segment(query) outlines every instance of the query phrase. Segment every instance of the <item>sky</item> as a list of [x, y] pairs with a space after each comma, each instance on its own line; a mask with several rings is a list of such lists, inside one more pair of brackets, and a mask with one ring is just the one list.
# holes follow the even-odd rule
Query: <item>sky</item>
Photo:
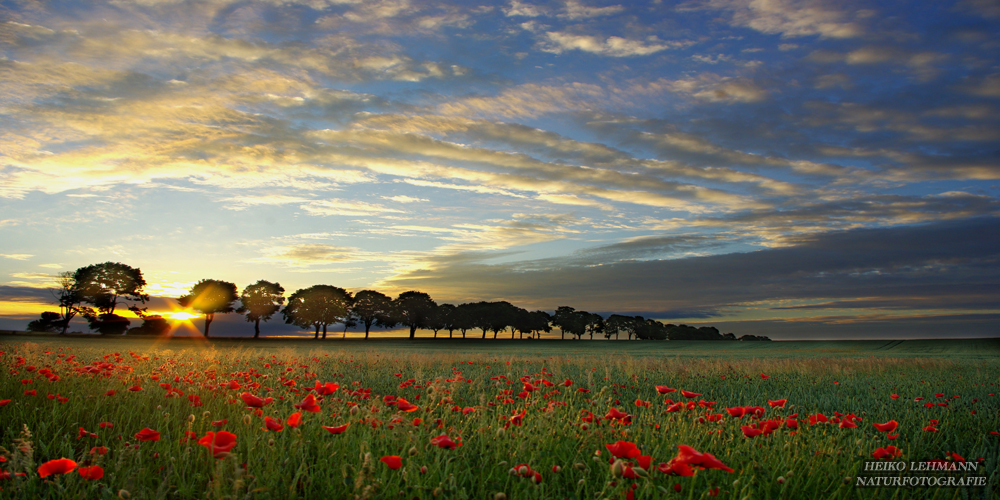
[[[242, 287], [262, 279], [279, 282], [289, 293], [318, 283], [395, 295], [408, 290], [426, 291], [439, 303], [504, 300], [530, 310], [569, 306], [592, 312], [629, 314], [780, 339], [979, 337], [1000, 335], [1000, 8], [998, 0], [925, 1], [777, 0], [431, 2], [416, 0], [4, 1], [0, 1], [0, 328], [19, 329], [52, 305], [53, 275], [95, 263], [117, 261], [142, 269], [156, 310], [165, 311], [199, 279], [221, 279]], [[230, 314], [212, 328], [252, 329]]]

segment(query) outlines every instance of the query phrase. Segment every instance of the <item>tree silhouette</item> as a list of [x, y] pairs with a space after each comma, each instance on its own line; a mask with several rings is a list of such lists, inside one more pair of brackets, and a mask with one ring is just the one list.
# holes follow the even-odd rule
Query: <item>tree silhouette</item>
[[460, 331], [464, 340], [466, 337], [466, 332], [476, 327], [476, 318], [478, 314], [477, 305], [470, 303], [466, 303], [458, 305], [452, 313], [452, 323], [455, 329]]
[[390, 328], [397, 323], [392, 316], [392, 298], [377, 291], [369, 290], [362, 290], [355, 295], [351, 310], [353, 314], [365, 327], [365, 339], [368, 339], [370, 330], [373, 325]]
[[560, 328], [562, 339], [565, 340], [565, 335], [568, 331], [572, 335], [576, 335], [579, 339], [585, 332], [586, 324], [581, 314], [589, 314], [582, 311], [577, 311], [573, 308], [568, 306], [559, 306], [552, 318], [552, 324]]
[[253, 338], [259, 338], [260, 334], [259, 324], [262, 320], [266, 322], [278, 311], [285, 300], [283, 295], [285, 290], [279, 284], [263, 280], [259, 281], [246, 287], [240, 295], [241, 306], [236, 312], [246, 313], [246, 321], [254, 323], [255, 333]]
[[605, 337], [610, 339], [611, 335], [614, 335], [617, 341], [621, 331], [625, 331], [628, 335], [630, 341], [639, 323], [645, 320], [640, 316], [626, 316], [617, 314], [613, 314], [605, 320], [605, 329], [604, 331]]
[[128, 329], [126, 333], [128, 335], [146, 335], [163, 336], [168, 334], [170, 330], [170, 324], [166, 319], [158, 315], [150, 315], [144, 317], [143, 324], [138, 327]]
[[593, 313], [584, 313], [583, 320], [585, 324], [585, 331], [589, 333], [590, 340], [593, 340], [594, 333], [602, 333], [604, 330], [604, 320], [599, 314]]
[[59, 280], [60, 288], [56, 296], [60, 309], [61, 318], [59, 322], [61, 329], [60, 334], [65, 335], [71, 321], [74, 316], [81, 312], [81, 307], [83, 299], [73, 273], [67, 271], [59, 274]]
[[[72, 275], [72, 284], [69, 284], [70, 279], [66, 278], [64, 282], [70, 287], [66, 296], [67, 304], [72, 308], [72, 302], [93, 304], [95, 308], [81, 307], [76, 309], [88, 320], [91, 328], [103, 334], [122, 334], [128, 328], [129, 320], [114, 313], [120, 300], [144, 303], [150, 298], [144, 291], [146, 284], [140, 269], [116, 262], [106, 262], [79, 268]], [[141, 317], [146, 310], [133, 303], [127, 308]]]
[[412, 291], [408, 291], [399, 295], [393, 302], [393, 313], [396, 320], [401, 324], [410, 327], [410, 333], [409, 338], [415, 338], [415, 332], [417, 328], [422, 328], [426, 327], [431, 316], [437, 305], [428, 294], [422, 292]]
[[62, 314], [57, 312], [47, 311], [46, 312], [42, 312], [39, 319], [29, 322], [27, 326], [27, 331], [34, 332], [56, 332], [61, 326], [61, 322]]
[[211, 279], [203, 279], [194, 285], [187, 296], [178, 297], [178, 301], [182, 307], [189, 307], [205, 314], [205, 320], [204, 337], [209, 337], [210, 324], [214, 319], [216, 313], [229, 313], [235, 310], [234, 304], [238, 299], [236, 284], [224, 281]]
[[315, 327], [315, 338], [318, 339], [321, 327], [325, 340], [328, 325], [343, 321], [348, 316], [353, 299], [350, 293], [341, 288], [328, 285], [315, 285], [306, 289], [299, 289], [288, 298], [288, 302], [282, 312], [286, 322], [304, 328]]
[[458, 329], [456, 311], [457, 307], [452, 304], [445, 303], [443, 304], [439, 304], [436, 313], [437, 321], [441, 321], [442, 329], [449, 331], [449, 338], [453, 338], [453, 334], [454, 330]]

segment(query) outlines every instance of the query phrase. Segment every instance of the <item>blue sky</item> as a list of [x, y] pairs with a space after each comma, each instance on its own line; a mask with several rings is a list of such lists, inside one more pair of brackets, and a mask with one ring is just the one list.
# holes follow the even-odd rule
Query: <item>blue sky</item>
[[176, 298], [201, 278], [224, 279], [242, 287], [263, 278], [293, 290], [320, 283], [396, 294], [414, 288], [441, 302], [507, 300], [524, 308], [552, 310], [561, 304], [601, 313], [634, 313], [678, 323], [722, 325], [724, 330], [783, 338], [841, 338], [996, 335], [1000, 309], [1000, 202], [1000, 3], [994, 0], [946, 2], [881, 2], [765, 0], [606, 2], [238, 1], [119, 1], [106, 2], [0, 1], [0, 328], [19, 328], [46, 309], [53, 275], [93, 263], [115, 260], [142, 268], [154, 296]]

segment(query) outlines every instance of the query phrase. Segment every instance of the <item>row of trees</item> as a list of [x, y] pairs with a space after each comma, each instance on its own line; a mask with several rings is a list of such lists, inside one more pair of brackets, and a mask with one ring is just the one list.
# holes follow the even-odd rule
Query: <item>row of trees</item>
[[[629, 340], [737, 340], [733, 334], [722, 335], [713, 327], [698, 328], [666, 324], [639, 316], [612, 315], [607, 318], [566, 306], [560, 307], [551, 315], [544, 311], [528, 311], [504, 301], [457, 304], [437, 304], [426, 292], [406, 291], [394, 299], [375, 290], [363, 290], [354, 294], [342, 288], [328, 285], [319, 285], [297, 290], [286, 298], [284, 289], [280, 284], [262, 280], [248, 286], [239, 294], [235, 283], [205, 278], [195, 284], [187, 294], [178, 299], [180, 305], [205, 314], [204, 336], [208, 337], [215, 314], [240, 313], [254, 325], [254, 338], [260, 337], [260, 322], [266, 322], [279, 312], [286, 323], [314, 330], [314, 338], [326, 338], [330, 325], [341, 324], [345, 335], [348, 329], [362, 325], [367, 339], [373, 327], [390, 328], [401, 325], [409, 328], [409, 337], [414, 338], [417, 329], [431, 329], [436, 337], [445, 330], [452, 339], [456, 331], [465, 339], [468, 331], [480, 330], [483, 339], [491, 332], [494, 339], [509, 329], [512, 339], [516, 336], [535, 338], [557, 326], [564, 340], [568, 334], [580, 340], [586, 334], [592, 340], [595, 334], [617, 339], [624, 333]], [[57, 293], [60, 312], [45, 312], [28, 326], [29, 331], [59, 331], [64, 334], [73, 318], [79, 315], [86, 319], [91, 329], [104, 334], [164, 334], [169, 331], [168, 321], [160, 316], [147, 314], [148, 308], [142, 307], [150, 298], [144, 291], [146, 283], [140, 270], [120, 263], [107, 262], [84, 267], [60, 276], [60, 288]], [[141, 326], [129, 329], [130, 320], [114, 313], [120, 302], [145, 321]], [[767, 339], [745, 336], [739, 340], [762, 340]]]

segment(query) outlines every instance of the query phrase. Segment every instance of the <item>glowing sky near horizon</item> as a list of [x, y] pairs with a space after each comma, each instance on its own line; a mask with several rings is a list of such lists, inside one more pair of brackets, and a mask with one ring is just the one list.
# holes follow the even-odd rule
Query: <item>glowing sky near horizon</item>
[[561, 304], [597, 312], [635, 313], [677, 322], [726, 325], [738, 334], [846, 336], [924, 334], [996, 335], [1000, 309], [1000, 57], [1000, 4], [994, 0], [879, 2], [816, 0], [567, 1], [447, 2], [383, 0], [24, 2], [0, 1], [0, 328], [20, 328], [46, 307], [53, 274], [100, 262], [117, 260], [142, 269], [153, 295], [176, 298], [202, 277], [231, 281], [242, 287], [261, 279], [280, 282], [288, 292], [318, 283], [390, 293], [421, 289], [442, 303], [505, 299], [524, 308], [552, 310]]

